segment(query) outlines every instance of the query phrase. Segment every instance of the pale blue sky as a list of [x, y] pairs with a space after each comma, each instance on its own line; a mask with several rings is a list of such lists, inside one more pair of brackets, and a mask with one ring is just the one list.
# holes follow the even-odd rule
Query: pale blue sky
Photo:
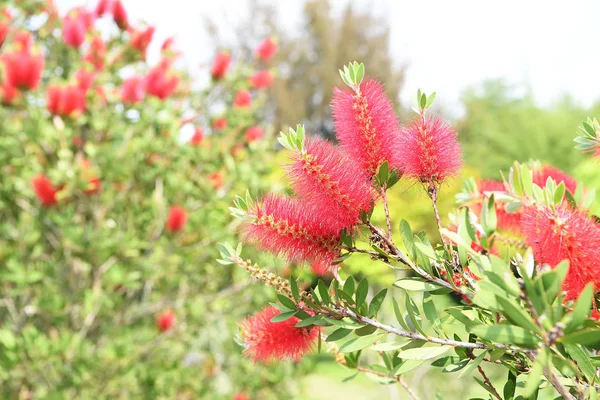
[[[408, 64], [407, 83], [400, 100], [408, 105], [411, 96], [419, 86], [427, 92], [437, 90], [439, 102], [448, 109], [460, 114], [460, 96], [464, 88], [490, 78], [505, 78], [511, 83], [532, 88], [536, 100], [541, 104], [550, 104], [566, 93], [572, 94], [578, 102], [587, 105], [600, 98], [600, 61], [598, 19], [600, 12], [600, 2], [592, 0], [505, 0], [501, 2], [482, 0], [430, 0], [426, 1], [388, 0], [354, 0], [355, 6], [368, 8], [378, 15], [388, 16], [391, 27], [391, 51], [398, 64]], [[202, 16], [209, 16], [226, 28], [239, 21], [248, 13], [248, 3], [243, 0], [202, 1], [198, 0], [123, 0], [132, 20], [143, 19], [158, 27], [152, 55], [164, 37], [175, 36], [179, 48], [185, 53], [185, 61], [193, 72], [201, 64], [210, 62], [214, 50], [202, 25]], [[302, 0], [281, 0], [280, 17], [291, 29], [301, 22], [298, 17]], [[95, 5], [96, 0], [54, 0], [63, 13], [74, 5]], [[335, 10], [341, 10], [349, 0], [332, 0]], [[226, 32], [224, 36], [225, 41], [235, 39]]]

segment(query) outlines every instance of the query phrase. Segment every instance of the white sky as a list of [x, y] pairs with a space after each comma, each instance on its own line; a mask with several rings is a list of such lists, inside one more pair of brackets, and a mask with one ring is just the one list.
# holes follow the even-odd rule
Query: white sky
[[[476, 84], [485, 79], [504, 77], [511, 83], [531, 88], [537, 101], [544, 106], [550, 104], [566, 93], [571, 93], [580, 104], [588, 105], [600, 98], [600, 69], [599, 30], [600, 2], [593, 0], [505, 0], [501, 2], [485, 0], [356, 0], [355, 5], [389, 18], [391, 29], [391, 51], [398, 65], [408, 64], [407, 82], [401, 100], [406, 104], [419, 87], [428, 92], [437, 91], [437, 102], [456, 113], [460, 111], [460, 95], [467, 86]], [[175, 35], [177, 46], [185, 55], [185, 61], [193, 72], [200, 65], [209, 63], [215, 51], [202, 25], [202, 16], [208, 16], [223, 26], [231, 26], [247, 16], [249, 4], [243, 0], [123, 0], [131, 20], [142, 19], [158, 27], [150, 57], [164, 38]], [[291, 27], [298, 23], [302, 0], [280, 0], [280, 20]], [[74, 5], [96, 5], [96, 0], [54, 0], [63, 13]], [[350, 0], [331, 0], [335, 10], [341, 10]], [[233, 37], [226, 34], [223, 39], [233, 41]]]

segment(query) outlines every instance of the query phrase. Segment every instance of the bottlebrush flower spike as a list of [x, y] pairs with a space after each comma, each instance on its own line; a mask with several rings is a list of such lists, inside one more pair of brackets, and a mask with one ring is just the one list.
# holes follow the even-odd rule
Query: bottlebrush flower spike
[[148, 71], [146, 78], [146, 89], [147, 93], [162, 100], [168, 98], [176, 89], [179, 83], [180, 79], [178, 75], [169, 69], [169, 62], [164, 60]]
[[93, 85], [95, 78], [95, 73], [84, 68], [80, 68], [75, 74], [75, 79], [79, 88], [85, 92], [87, 92]]
[[242, 341], [246, 347], [243, 353], [255, 362], [269, 363], [275, 361], [291, 360], [298, 361], [314, 348], [320, 332], [318, 327], [299, 328], [294, 326], [301, 320], [295, 316], [281, 322], [274, 322], [270, 320], [281, 312], [270, 305], [256, 314], [248, 317], [239, 324]]
[[77, 116], [84, 112], [86, 108], [86, 96], [84, 91], [76, 84], [71, 84], [67, 85], [49, 85], [46, 93], [47, 103], [47, 107], [51, 114], [64, 117], [73, 116]]
[[[368, 212], [372, 208], [373, 192], [369, 179], [362, 171], [356, 168], [355, 164], [334, 146], [324, 140], [315, 138], [301, 140], [302, 145], [294, 150], [291, 156], [291, 164], [286, 165], [286, 174], [295, 193], [324, 214], [329, 215], [337, 222], [336, 227], [340, 230], [354, 225], [359, 222], [360, 211]], [[297, 133], [290, 129], [290, 134], [299, 134], [304, 138], [304, 130], [303, 126], [298, 126]]]
[[86, 179], [88, 183], [88, 187], [84, 190], [84, 194], [88, 195], [92, 195], [98, 193], [101, 188], [101, 184], [100, 180], [96, 174], [95, 175], [93, 164], [87, 159], [83, 158], [81, 161], [81, 166], [82, 176], [85, 181]]
[[124, 80], [122, 85], [121, 92], [121, 102], [128, 104], [135, 104], [143, 100], [145, 96], [146, 89], [145, 87], [146, 83], [144, 78], [135, 76]]
[[85, 40], [86, 33], [93, 23], [93, 16], [87, 11], [81, 7], [77, 7], [67, 13], [63, 20], [63, 24], [62, 28], [63, 32], [63, 37], [67, 45], [76, 49], [77, 49], [82, 45]]
[[53, 186], [50, 180], [47, 176], [43, 175], [38, 175], [32, 179], [32, 185], [38, 198], [42, 205], [47, 206], [52, 206], [57, 204], [56, 195], [58, 190]]
[[[346, 72], [352, 70], [355, 81], [351, 81], [349, 76], [343, 80], [351, 87], [351, 91], [335, 88], [332, 106], [336, 135], [343, 149], [354, 162], [369, 176], [375, 175], [382, 164], [387, 160], [390, 167], [397, 167], [396, 161], [398, 134], [398, 122], [392, 104], [386, 96], [381, 85], [373, 80], [367, 80], [363, 83], [364, 65], [355, 63], [349, 69], [345, 67]], [[344, 72], [340, 71], [344, 78]]]
[[150, 26], [143, 30], [139, 30], [132, 28], [129, 30], [130, 36], [130, 41], [131, 45], [134, 49], [138, 50], [144, 59], [146, 58], [147, 49], [153, 37], [155, 31], [155, 27]]
[[[489, 199], [489, 192], [507, 192], [503, 182], [492, 180], [482, 180], [477, 183], [477, 186], [479, 197], [475, 203], [470, 205], [469, 208], [478, 216], [481, 214], [482, 202]], [[508, 213], [504, 208], [504, 204], [500, 202], [496, 202], [495, 206], [497, 222], [497, 229], [502, 230], [511, 231], [515, 232], [519, 231], [521, 219], [521, 212]]]
[[0, 83], [0, 103], [3, 105], [11, 105], [16, 98], [19, 97], [20, 93], [18, 89], [10, 85], [6, 82]]
[[36, 89], [40, 82], [42, 71], [44, 67], [44, 57], [42, 53], [33, 47], [33, 39], [30, 33], [26, 32], [18, 32], [15, 36], [13, 48], [0, 55], [0, 60], [4, 65], [4, 69], [5, 83], [16, 88], [27, 90]]
[[122, 30], [127, 30], [129, 26], [128, 16], [126, 11], [121, 1], [122, 0], [113, 0], [112, 5], [112, 12], [113, 18], [118, 27]]
[[213, 121], [212, 125], [215, 130], [221, 130], [227, 128], [228, 124], [228, 122], [226, 118], [218, 118]]
[[175, 205], [171, 207], [167, 221], [167, 228], [169, 232], [177, 232], [182, 231], [187, 223], [187, 211], [183, 208], [179, 206]]
[[273, 57], [277, 50], [277, 43], [270, 37], [268, 37], [256, 48], [255, 53], [256, 56], [266, 62], [270, 60]]
[[234, 397], [233, 400], [251, 400], [251, 398], [247, 395], [243, 393], [239, 392], [241, 393], [237, 393]]
[[547, 206], [531, 206], [526, 208], [523, 214], [521, 228], [528, 245], [532, 247], [534, 257], [537, 261], [554, 267], [564, 260], [569, 260], [569, 269], [562, 288], [567, 292], [566, 299], [576, 299], [587, 284], [593, 281], [597, 288], [600, 283], [600, 230], [597, 224], [582, 211], [571, 208], [567, 203], [563, 202], [553, 209]]
[[436, 116], [425, 115], [423, 110], [418, 118], [412, 121], [409, 125], [402, 128], [399, 138], [398, 160], [404, 174], [409, 177], [415, 178], [426, 185], [437, 187], [447, 179], [456, 175], [462, 164], [462, 156], [456, 133], [448, 124]]
[[100, 71], [104, 69], [106, 54], [107, 50], [104, 42], [100, 36], [95, 36], [91, 41], [88, 51], [84, 57], [84, 61], [92, 65], [96, 71]]
[[112, 7], [113, 5], [112, 0], [99, 0], [97, 4], [94, 12], [96, 17], [98, 18], [112, 11]]
[[247, 108], [251, 106], [251, 103], [252, 97], [249, 91], [243, 90], [241, 90], [236, 93], [233, 104], [235, 109], [236, 108]]
[[253, 126], [249, 128], [248, 128], [245, 134], [246, 141], [249, 143], [256, 141], [260, 139], [264, 136], [264, 132], [262, 128], [259, 126]]
[[256, 244], [259, 248], [282, 256], [291, 261], [318, 263], [325, 268], [330, 268], [332, 261], [339, 256], [341, 246], [339, 230], [329, 216], [314, 208], [304, 200], [274, 195], [267, 195], [261, 202], [249, 204], [246, 216], [252, 219], [243, 225], [243, 235], [245, 241]]
[[176, 318], [174, 311], [170, 309], [168, 309], [159, 314], [156, 320], [157, 326], [161, 332], [165, 332], [172, 328], [173, 325], [175, 324]]
[[218, 190], [219, 189], [223, 186], [224, 182], [224, 180], [223, 175], [218, 172], [214, 172], [209, 175], [209, 180], [214, 190]]
[[201, 129], [197, 127], [194, 132], [194, 133], [190, 139], [189, 142], [191, 146], [196, 147], [200, 145], [203, 141], [204, 137], [204, 133]]
[[546, 182], [548, 178], [552, 178], [558, 186], [562, 182], [564, 182], [565, 188], [572, 194], [574, 194], [577, 188], [578, 183], [575, 179], [571, 177], [563, 171], [549, 165], [536, 165], [533, 169], [533, 183], [541, 187], [542, 188], [546, 186]]
[[217, 54], [214, 60], [210, 71], [211, 75], [214, 80], [219, 80], [224, 78], [229, 68], [232, 59], [230, 54], [224, 51]]
[[258, 89], [269, 87], [273, 83], [274, 79], [270, 71], [267, 70], [263, 71], [259, 71], [250, 76], [249, 81], [253, 88]]

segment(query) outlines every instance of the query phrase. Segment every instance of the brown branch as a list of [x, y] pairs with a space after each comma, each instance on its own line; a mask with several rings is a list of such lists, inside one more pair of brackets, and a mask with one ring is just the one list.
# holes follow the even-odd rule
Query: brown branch
[[481, 366], [477, 366], [477, 368], [479, 372], [482, 376], [486, 384], [491, 391], [498, 400], [502, 400], [502, 398], [497, 391], [489, 379]]
[[413, 400], [419, 400], [418, 396], [417, 396], [403, 379], [399, 376], [391, 376], [385, 373], [366, 368], [357, 365], [356, 370], [363, 372], [368, 373], [382, 377], [388, 378], [397, 382], [401, 384]]
[[392, 237], [392, 232], [391, 221], [389, 211], [389, 207], [386, 194], [387, 187], [385, 183], [380, 189], [380, 192], [384, 209], [386, 221], [387, 231], [387, 237], [391, 239]]

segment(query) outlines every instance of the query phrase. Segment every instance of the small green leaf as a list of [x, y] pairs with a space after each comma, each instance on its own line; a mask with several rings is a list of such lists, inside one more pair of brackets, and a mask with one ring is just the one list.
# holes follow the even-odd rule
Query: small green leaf
[[533, 319], [523, 308], [518, 306], [515, 302], [509, 299], [496, 295], [496, 299], [501, 308], [504, 315], [513, 323], [523, 328], [540, 334], [540, 330], [533, 320]]
[[358, 336], [366, 336], [371, 334], [375, 332], [378, 329], [374, 326], [370, 325], [367, 325], [363, 327], [356, 330], [355, 329], [355, 334]]
[[581, 346], [573, 344], [566, 344], [565, 347], [566, 350], [572, 358], [576, 361], [578, 366], [584, 374], [588, 382], [594, 382], [596, 377], [595, 373], [595, 369], [591, 362], [588, 354], [583, 350]]
[[299, 301], [299, 291], [297, 281], [292, 277], [290, 277], [290, 286], [294, 300], [297, 302]]
[[444, 345], [441, 346], [423, 347], [404, 350], [399, 353], [398, 357], [403, 359], [410, 360], [425, 360], [437, 357], [443, 354], [452, 348], [452, 346]]
[[285, 296], [281, 294], [278, 294], [277, 297], [281, 304], [291, 310], [296, 310], [296, 305], [292, 300]]
[[353, 294], [355, 289], [355, 282], [353, 278], [354, 277], [348, 277], [343, 286], [343, 290], [348, 294]]
[[361, 350], [365, 348], [370, 346], [385, 336], [385, 334], [376, 335], [364, 336], [356, 338], [350, 340], [345, 343], [340, 347], [339, 352], [346, 353]]
[[483, 359], [487, 353], [488, 352], [484, 351], [472, 361], [468, 363], [467, 367], [462, 370], [458, 377], [459, 379], [465, 376], [470, 374], [483, 360]]
[[286, 320], [292, 317], [296, 314], [296, 311], [290, 311], [288, 312], [283, 312], [279, 314], [278, 314], [271, 318], [271, 322], [281, 322]]
[[383, 289], [375, 295], [372, 300], [369, 306], [369, 315], [370, 317], [374, 317], [376, 315], [380, 308], [385, 298], [387, 293], [387, 289]]
[[344, 328], [340, 328], [328, 335], [325, 341], [328, 342], [334, 342], [341, 339], [345, 337], [352, 332], [352, 330]]
[[325, 305], [328, 305], [331, 301], [328, 288], [322, 280], [319, 280], [317, 285], [318, 285], [319, 294], [320, 294], [322, 300]]
[[435, 284], [424, 280], [421, 278], [412, 277], [410, 278], [404, 278], [394, 282], [394, 286], [410, 291], [424, 292], [428, 292], [437, 290], [441, 289], [441, 286]]
[[368, 292], [369, 287], [367, 278], [363, 278], [359, 283], [357, 288], [356, 291], [355, 297], [356, 301], [356, 306], [359, 307], [365, 302]]
[[470, 332], [478, 336], [483, 339], [504, 344], [511, 344], [520, 345], [529, 348], [537, 348], [541, 340], [536, 336], [523, 328], [511, 325], [503, 324], [499, 324], [497, 325], [481, 325], [470, 328]]
[[570, 314], [571, 318], [565, 329], [565, 333], [570, 333], [581, 325], [589, 316], [591, 311], [594, 292], [594, 283], [589, 283], [584, 289], [581, 293], [576, 303], [572, 313]]
[[585, 329], [579, 330], [568, 334], [558, 339], [562, 344], [578, 344], [596, 349], [600, 348], [600, 330], [596, 328], [587, 328]]

